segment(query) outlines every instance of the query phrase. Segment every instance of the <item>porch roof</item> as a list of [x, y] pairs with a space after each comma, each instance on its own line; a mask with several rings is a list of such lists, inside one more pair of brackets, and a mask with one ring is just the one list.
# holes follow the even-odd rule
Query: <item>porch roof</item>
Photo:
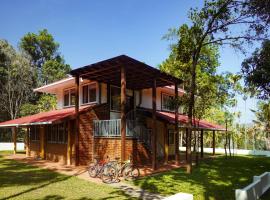
[[[75, 111], [74, 107], [70, 107], [72, 108], [60, 109], [62, 110], [56, 110], [45, 112], [40, 113], [11, 120], [3, 122], [0, 123], [0, 128], [3, 127], [17, 127], [22, 126], [41, 125], [58, 123], [67, 118], [72, 119], [74, 116], [75, 118]], [[90, 107], [94, 107], [92, 106], [85, 106], [80, 108], [80, 112], [82, 112], [87, 111]]]
[[[223, 126], [203, 120], [195, 119], [196, 126], [192, 127], [195, 129], [211, 130], [224, 131], [226, 130]], [[166, 121], [172, 124], [175, 124], [175, 113], [171, 112], [159, 111], [158, 110], [156, 114], [158, 119]], [[180, 127], [185, 128], [187, 127], [188, 120], [188, 116], [186, 115], [179, 114], [178, 118], [179, 124]], [[152, 110], [150, 109], [140, 109], [144, 112], [148, 113], [148, 115], [152, 115]]]
[[126, 80], [127, 88], [132, 89], [142, 89], [151, 88], [155, 79], [156, 79], [156, 87], [162, 87], [182, 83], [182, 80], [179, 79], [161, 71], [144, 63], [134, 59], [125, 55], [120, 55], [112, 58], [76, 69], [73, 70], [69, 73], [74, 76], [79, 76], [83, 78], [110, 84], [120, 86], [121, 79], [120, 70], [123, 65], [126, 69]]

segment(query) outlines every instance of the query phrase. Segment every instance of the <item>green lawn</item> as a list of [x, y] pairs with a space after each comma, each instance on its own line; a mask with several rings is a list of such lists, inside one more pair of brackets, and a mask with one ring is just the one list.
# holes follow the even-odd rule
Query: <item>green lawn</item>
[[41, 199], [45, 200], [50, 199], [54, 200], [69, 199], [85, 200], [98, 199], [132, 199], [128, 196], [127, 196], [121, 191], [106, 185], [97, 184], [82, 180], [76, 177], [68, 176], [47, 170], [32, 166], [17, 162], [13, 160], [4, 159], [3, 156], [4, 152], [0, 152], [0, 200], [5, 199]]
[[[235, 189], [244, 187], [250, 183], [251, 183], [253, 175], [259, 175], [266, 171], [270, 171], [270, 158], [264, 157], [242, 156], [238, 156], [227, 160], [224, 156], [213, 159], [215, 160], [205, 160], [196, 168], [194, 168], [193, 173], [189, 175], [185, 173], [184, 169], [179, 169], [145, 178], [134, 181], [134, 184], [152, 192], [159, 193], [166, 196], [181, 192], [192, 193], [194, 196], [194, 200], [209, 200], [213, 199], [220, 200], [227, 200], [234, 199], [234, 195]], [[270, 199], [270, 191], [262, 199]]]

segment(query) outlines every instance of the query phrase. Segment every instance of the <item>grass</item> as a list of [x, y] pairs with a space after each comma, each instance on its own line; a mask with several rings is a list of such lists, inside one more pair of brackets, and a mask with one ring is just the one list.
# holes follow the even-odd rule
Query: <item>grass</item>
[[76, 177], [64, 175], [54, 172], [29, 165], [12, 160], [6, 159], [3, 158], [3, 155], [11, 152], [0, 152], [0, 200], [9, 199], [38, 199], [45, 200], [49, 199], [52, 200], [71, 199], [84, 200], [101, 199], [105, 200], [112, 199], [131, 199], [129, 196], [125, 195], [122, 191], [112, 187], [105, 185], [97, 184], [82, 180]]
[[[215, 200], [225, 199], [227, 200], [234, 199], [235, 189], [242, 188], [251, 183], [253, 175], [259, 175], [266, 171], [269, 171], [270, 167], [270, 158], [264, 157], [243, 156], [239, 156], [229, 159], [231, 158], [226, 159], [223, 155], [214, 159], [209, 159], [201, 162], [199, 166], [193, 169], [193, 173], [189, 175], [185, 173], [184, 169], [179, 169], [140, 179], [133, 182], [136, 185], [151, 192], [159, 193], [165, 196], [171, 195], [180, 192], [190, 193], [194, 195], [194, 200]], [[270, 191], [261, 199], [270, 199]]]

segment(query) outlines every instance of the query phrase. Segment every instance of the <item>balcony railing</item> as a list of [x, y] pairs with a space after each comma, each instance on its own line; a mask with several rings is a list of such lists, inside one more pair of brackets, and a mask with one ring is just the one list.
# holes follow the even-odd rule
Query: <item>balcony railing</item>
[[[111, 120], [94, 120], [94, 136], [109, 137], [120, 137], [121, 135], [121, 120], [119, 119], [115, 119]], [[135, 121], [133, 120], [127, 120], [126, 133], [127, 136], [130, 137], [136, 137], [135, 125]]]

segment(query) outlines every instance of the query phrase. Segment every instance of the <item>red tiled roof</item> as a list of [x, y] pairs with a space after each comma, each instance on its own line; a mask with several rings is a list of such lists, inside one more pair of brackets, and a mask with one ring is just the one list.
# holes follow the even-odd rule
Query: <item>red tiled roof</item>
[[[195, 122], [198, 126], [198, 128], [203, 129], [215, 130], [219, 130], [224, 131], [225, 129], [224, 127], [213, 123], [211, 123], [205, 120], [201, 120], [195, 119]], [[165, 120], [170, 122], [171, 123], [175, 123], [175, 114], [170, 112], [158, 111], [157, 112], [157, 117], [159, 117]], [[188, 116], [186, 115], [180, 115], [180, 113], [178, 118], [179, 120], [180, 126], [183, 126], [184, 123], [184, 127], [188, 122]]]
[[[47, 124], [51, 124], [55, 122], [59, 121], [67, 117], [74, 116], [75, 114], [75, 108], [73, 107], [69, 108], [59, 110], [55, 110], [47, 112], [44, 112], [32, 115], [19, 118], [16, 119], [3, 122], [0, 123], [0, 127], [8, 127], [19, 126], [34, 125]], [[84, 111], [93, 106], [83, 106], [85, 107], [80, 107], [80, 112]]]

